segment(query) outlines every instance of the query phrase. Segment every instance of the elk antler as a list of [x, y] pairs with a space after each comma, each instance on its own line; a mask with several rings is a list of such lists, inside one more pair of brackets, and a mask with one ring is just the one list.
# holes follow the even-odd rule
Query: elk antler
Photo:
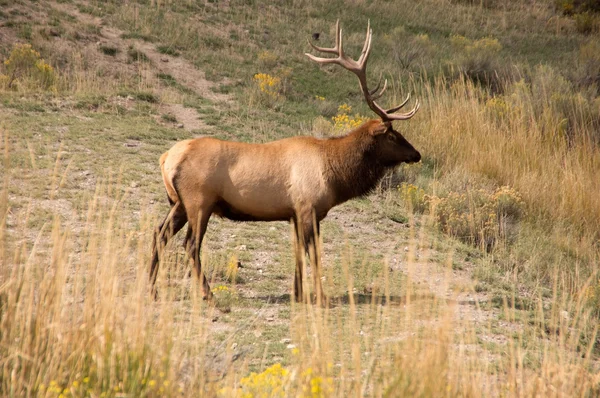
[[381, 77], [377, 86], [374, 90], [369, 90], [367, 84], [366, 71], [366, 67], [371, 48], [372, 31], [370, 28], [370, 21], [368, 22], [366, 39], [361, 54], [357, 62], [345, 55], [343, 51], [341, 28], [340, 29], [339, 19], [336, 23], [336, 45], [332, 48], [324, 48], [316, 46], [309, 41], [309, 43], [316, 51], [337, 55], [337, 58], [320, 58], [307, 53], [305, 54], [314, 61], [323, 64], [327, 64], [331, 63], [339, 65], [355, 74], [359, 80], [362, 92], [370, 108], [385, 122], [396, 120], [406, 120], [411, 118], [418, 111], [420, 104], [417, 99], [415, 106], [410, 112], [403, 114], [396, 114], [395, 112], [402, 108], [410, 100], [410, 95], [398, 106], [385, 110], [378, 105], [375, 100], [381, 97], [387, 87], [387, 78], [385, 81], [383, 87], [379, 92]]

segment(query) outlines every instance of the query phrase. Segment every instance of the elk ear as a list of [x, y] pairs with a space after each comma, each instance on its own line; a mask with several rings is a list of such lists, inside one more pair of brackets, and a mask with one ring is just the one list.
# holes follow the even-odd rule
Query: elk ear
[[369, 131], [369, 133], [373, 136], [375, 136], [380, 135], [386, 133], [391, 126], [391, 123], [387, 123], [380, 121], [374, 121], [374, 123], [370, 126]]

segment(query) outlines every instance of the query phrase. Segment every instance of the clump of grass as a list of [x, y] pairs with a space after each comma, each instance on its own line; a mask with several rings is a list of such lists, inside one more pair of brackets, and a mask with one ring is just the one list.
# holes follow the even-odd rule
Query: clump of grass
[[127, 93], [123, 96], [130, 95], [132, 95], [135, 99], [146, 102], [151, 103], [157, 103], [159, 102], [159, 98], [153, 93], [144, 91], [138, 91], [131, 93]]
[[162, 54], [174, 56], [176, 57], [181, 55], [180, 51], [176, 50], [178, 49], [173, 46], [169, 45], [161, 45], [157, 46], [157, 51]]
[[150, 62], [149, 58], [147, 56], [144, 52], [137, 49], [133, 46], [130, 46], [127, 53], [129, 61], [132, 62]]
[[142, 40], [148, 42], [154, 42], [157, 40], [152, 36], [147, 34], [143, 34], [139, 32], [126, 32], [120, 36], [124, 39], [137, 39]]
[[106, 55], [109, 56], [115, 57], [118, 54], [119, 50], [117, 47], [111, 45], [105, 44], [98, 46], [100, 52], [101, 52]]
[[171, 123], [177, 123], [177, 118], [172, 114], [169, 113], [161, 115], [161, 119], [166, 122]]
[[105, 96], [101, 95], [88, 95], [78, 99], [75, 104], [75, 108], [77, 109], [94, 110], [98, 110], [102, 105], [106, 103], [107, 100]]

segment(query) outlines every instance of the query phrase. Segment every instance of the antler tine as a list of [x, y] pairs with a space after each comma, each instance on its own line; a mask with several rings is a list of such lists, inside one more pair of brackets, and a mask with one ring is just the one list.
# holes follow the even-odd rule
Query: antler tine
[[371, 95], [374, 95], [379, 89], [381, 84], [382, 76], [381, 72], [379, 78], [377, 85], [374, 89], [369, 91], [370, 96]]
[[420, 108], [420, 103], [418, 99], [417, 98], [415, 105], [415, 107], [409, 112], [405, 114], [388, 114], [389, 120], [406, 120], [412, 118]]
[[365, 69], [366, 63], [370, 54], [371, 43], [372, 39], [372, 31], [370, 28], [370, 20], [368, 20], [367, 32], [365, 42], [362, 50], [360, 58], [359, 56], [358, 64], [360, 69]]
[[[393, 113], [404, 107], [409, 100], [411, 96], [411, 94], [409, 93], [404, 101], [399, 105], [390, 109], [386, 110], [386, 113]], [[418, 103], [418, 100], [417, 101]]]
[[[387, 78], [384, 82], [384, 85], [380, 92], [378, 93], [375, 92], [378, 90], [373, 90], [375, 91], [371, 93], [373, 100], [375, 100], [379, 99], [383, 95], [387, 88]], [[388, 112], [390, 111], [385, 111]]]
[[341, 30], [339, 24], [339, 20], [337, 20], [336, 25], [336, 42], [335, 46], [331, 48], [327, 48], [321, 47], [315, 45], [309, 40], [307, 40], [311, 47], [316, 50], [321, 52], [334, 54], [338, 55], [339, 47], [340, 49]]

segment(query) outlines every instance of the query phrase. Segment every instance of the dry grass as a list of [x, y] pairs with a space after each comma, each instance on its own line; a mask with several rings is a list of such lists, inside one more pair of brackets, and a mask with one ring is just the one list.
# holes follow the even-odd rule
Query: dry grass
[[[598, 367], [591, 355], [596, 328], [583, 300], [576, 302], [556, 297], [548, 308], [538, 307], [530, 321], [519, 319], [520, 313], [506, 302], [501, 316], [513, 335], [496, 335], [494, 318], [479, 322], [476, 331], [473, 320], [486, 312], [475, 302], [468, 304], [420, 293], [420, 288], [408, 279], [404, 294], [392, 296], [388, 268], [384, 266], [371, 293], [365, 297], [350, 293], [344, 303], [325, 309], [310, 305], [290, 304], [288, 352], [285, 366], [277, 365], [262, 372], [270, 354], [268, 343], [260, 350], [248, 353], [248, 346], [236, 347], [248, 333], [261, 333], [262, 311], [268, 311], [269, 303], [244, 319], [238, 318], [235, 328], [218, 336], [210, 323], [219, 310], [202, 302], [196, 283], [177, 283], [185, 279], [186, 267], [181, 258], [173, 254], [163, 261], [162, 297], [157, 303], [149, 298], [146, 272], [147, 248], [152, 232], [150, 218], [143, 214], [136, 229], [120, 221], [124, 198], [108, 182], [99, 184], [83, 210], [83, 229], [77, 233], [64, 227], [58, 218], [42, 227], [33, 246], [24, 241], [10, 248], [5, 243], [7, 228], [3, 222], [0, 254], [4, 264], [14, 264], [1, 270], [0, 350], [1, 354], [0, 390], [3, 395], [82, 396], [215, 396], [322, 396], [339, 395], [372, 396], [583, 396], [597, 394], [598, 381], [594, 374]], [[351, 256], [341, 258], [347, 292], [354, 292]], [[430, 243], [413, 240], [408, 257], [414, 261], [418, 248]], [[258, 373], [250, 374], [249, 366], [256, 354]], [[15, 228], [27, 234], [26, 219]]]

